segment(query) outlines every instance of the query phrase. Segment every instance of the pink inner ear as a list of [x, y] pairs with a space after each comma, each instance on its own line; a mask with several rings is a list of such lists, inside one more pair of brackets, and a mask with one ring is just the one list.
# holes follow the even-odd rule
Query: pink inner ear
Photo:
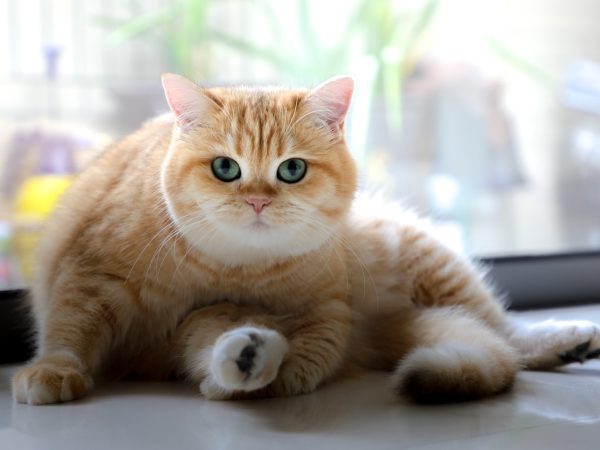
[[307, 99], [310, 106], [333, 130], [337, 130], [341, 128], [349, 108], [354, 87], [354, 82], [352, 78], [345, 76], [330, 79], [311, 91]]
[[162, 75], [162, 84], [167, 101], [171, 110], [175, 114], [178, 126], [184, 126], [194, 122], [200, 121], [210, 107], [211, 101], [203, 94], [201, 90], [196, 84], [181, 76], [174, 74], [167, 73]]

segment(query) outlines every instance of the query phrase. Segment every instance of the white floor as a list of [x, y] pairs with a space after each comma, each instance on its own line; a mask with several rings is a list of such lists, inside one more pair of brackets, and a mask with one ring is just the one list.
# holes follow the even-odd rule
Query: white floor
[[[386, 374], [372, 373], [326, 387], [311, 395], [293, 398], [238, 402], [211, 402], [201, 398], [195, 387], [182, 384], [121, 383], [100, 387], [87, 399], [70, 404], [38, 407], [13, 404], [10, 394], [9, 380], [16, 367], [0, 367], [0, 450], [51, 449], [236, 449], [380, 449], [600, 449], [600, 361], [594, 361], [583, 366], [573, 365], [555, 373], [522, 372], [512, 392], [495, 398], [472, 403], [438, 406], [416, 406], [397, 400], [388, 388]], [[584, 318], [600, 322], [600, 306], [530, 312], [522, 314], [533, 319], [555, 318]]]

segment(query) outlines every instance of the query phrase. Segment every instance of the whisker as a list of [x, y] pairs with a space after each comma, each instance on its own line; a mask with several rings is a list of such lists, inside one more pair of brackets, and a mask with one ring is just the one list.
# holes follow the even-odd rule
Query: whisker
[[[174, 224], [169, 218], [169, 223], [160, 228], [154, 235], [146, 244], [140, 252], [134, 261], [130, 268], [129, 272], [125, 278], [125, 282], [128, 281], [135, 267], [139, 261], [143, 254], [148, 248], [159, 236], [161, 234], [168, 228], [172, 226], [176, 227], [178, 225]], [[194, 214], [190, 212], [190, 214], [183, 216], [184, 219], [187, 216]]]
[[309, 226], [319, 226], [321, 231], [325, 231], [334, 239], [338, 242], [354, 257], [361, 269], [361, 272], [363, 276], [363, 298], [366, 298], [367, 277], [372, 288], [375, 294], [375, 299], [377, 307], [379, 307], [380, 301], [377, 286], [368, 268], [356, 252], [350, 243], [334, 229], [321, 221], [314, 217], [310, 217], [310, 221], [304, 219], [304, 222]]
[[[147, 281], [149, 274], [155, 259], [159, 256], [163, 248], [170, 242], [174, 240], [174, 242], [183, 237], [182, 233], [182, 229], [186, 226], [186, 220], [193, 216], [197, 216], [198, 212], [194, 211], [179, 218], [180, 224], [175, 226], [174, 230], [165, 237], [158, 248], [155, 250], [144, 275], [144, 281]], [[155, 272], [156, 277], [159, 273], [161, 268], [166, 258], [167, 254], [165, 254], [162, 259], [160, 265], [157, 265]]]

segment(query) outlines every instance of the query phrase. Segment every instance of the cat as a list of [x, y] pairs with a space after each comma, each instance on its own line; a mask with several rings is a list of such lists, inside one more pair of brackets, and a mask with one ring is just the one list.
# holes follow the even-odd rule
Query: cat
[[13, 395], [17, 402], [37, 405], [71, 401], [88, 394], [99, 376], [163, 379], [182, 377], [196, 383], [208, 400], [306, 394], [357, 366], [392, 372], [392, 387], [400, 396], [426, 403], [474, 399], [503, 392], [513, 384], [517, 370], [549, 368], [598, 356], [600, 344], [599, 326], [587, 321], [552, 321], [522, 325], [509, 315], [477, 266], [443, 244], [423, 220], [395, 206], [357, 194], [357, 171], [344, 139], [344, 124], [354, 87], [351, 77], [332, 78], [314, 89], [202, 88], [179, 75], [165, 74], [161, 80], [171, 112], [154, 119], [107, 150], [78, 177], [49, 220], [40, 248], [37, 278], [32, 288], [32, 310], [37, 323], [37, 357], [13, 377]]

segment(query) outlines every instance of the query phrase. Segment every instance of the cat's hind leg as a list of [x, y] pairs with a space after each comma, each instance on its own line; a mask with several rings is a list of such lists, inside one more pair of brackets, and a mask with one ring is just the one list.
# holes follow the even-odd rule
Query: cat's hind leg
[[579, 320], [558, 320], [550, 319], [542, 322], [532, 323], [521, 322], [514, 319], [511, 325], [509, 335], [509, 342], [520, 352], [522, 361], [525, 367], [529, 369], [549, 369], [574, 362], [582, 363], [588, 360], [600, 358], [600, 325], [589, 321]]
[[409, 333], [414, 344], [399, 361], [392, 377], [393, 387], [398, 394], [420, 403], [440, 403], [475, 399], [503, 392], [511, 386], [520, 367], [519, 353], [497, 333], [480, 319], [461, 308], [428, 308], [416, 312], [416, 316], [398, 333]]

